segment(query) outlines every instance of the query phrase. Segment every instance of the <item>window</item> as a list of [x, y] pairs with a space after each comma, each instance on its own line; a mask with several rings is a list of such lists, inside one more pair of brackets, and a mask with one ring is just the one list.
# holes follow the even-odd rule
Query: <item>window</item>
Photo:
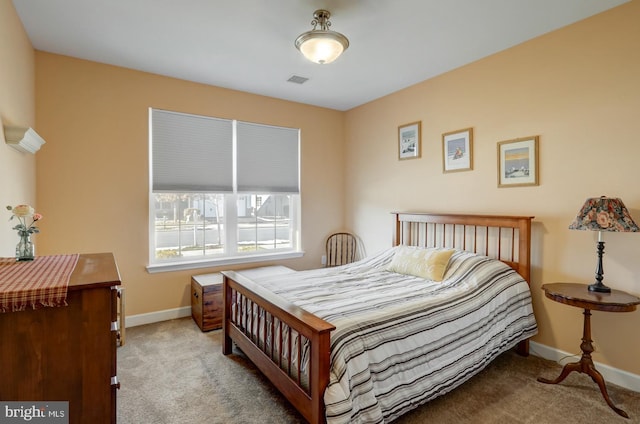
[[299, 248], [300, 229], [299, 210], [300, 206], [299, 183], [299, 130], [160, 110], [150, 108], [150, 179], [151, 183], [150, 204], [150, 270], [166, 268], [174, 269], [226, 263], [254, 261], [276, 257], [293, 257], [302, 255]]

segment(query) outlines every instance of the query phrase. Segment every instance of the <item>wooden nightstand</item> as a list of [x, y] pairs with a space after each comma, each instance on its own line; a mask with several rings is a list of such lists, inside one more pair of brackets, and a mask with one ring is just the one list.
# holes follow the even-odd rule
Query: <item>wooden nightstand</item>
[[545, 292], [546, 297], [557, 302], [584, 309], [584, 319], [583, 334], [581, 346], [582, 354], [580, 361], [566, 364], [561, 373], [554, 381], [542, 378], [537, 378], [540, 382], [548, 384], [556, 384], [561, 382], [573, 371], [587, 374], [597, 383], [606, 402], [614, 411], [625, 418], [629, 418], [628, 414], [614, 405], [609, 397], [603, 376], [596, 370], [590, 354], [594, 351], [592, 344], [590, 320], [591, 310], [611, 312], [630, 312], [636, 310], [636, 305], [640, 304], [640, 298], [619, 290], [613, 290], [609, 293], [592, 292], [588, 290], [587, 285], [575, 283], [554, 283], [542, 285], [542, 288]]
[[221, 328], [222, 324], [222, 311], [223, 307], [222, 298], [222, 274], [218, 273], [204, 274], [192, 276], [191, 283], [191, 299], [192, 317], [202, 331], [207, 331]]

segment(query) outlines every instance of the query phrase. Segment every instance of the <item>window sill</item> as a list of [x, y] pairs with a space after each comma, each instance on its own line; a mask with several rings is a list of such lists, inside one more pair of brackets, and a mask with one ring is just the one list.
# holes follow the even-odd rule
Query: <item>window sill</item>
[[255, 263], [278, 260], [298, 258], [304, 256], [304, 251], [292, 252], [274, 253], [258, 255], [228, 257], [213, 259], [207, 259], [195, 261], [188, 261], [152, 264], [146, 266], [147, 273], [155, 273], [194, 269], [216, 267], [228, 265]]

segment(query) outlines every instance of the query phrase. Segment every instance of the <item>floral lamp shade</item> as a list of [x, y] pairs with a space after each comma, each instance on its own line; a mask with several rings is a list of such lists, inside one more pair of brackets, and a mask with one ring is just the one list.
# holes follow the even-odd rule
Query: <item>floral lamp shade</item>
[[629, 212], [625, 206], [621, 199], [603, 196], [596, 198], [591, 198], [587, 199], [573, 222], [569, 227], [569, 229], [598, 231], [598, 241], [597, 248], [598, 260], [596, 270], [596, 282], [588, 286], [588, 291], [593, 292], [610, 293], [611, 289], [602, 283], [603, 279], [603, 267], [604, 241], [602, 241], [602, 231], [615, 232], [638, 232], [640, 229], [631, 217]]
[[640, 229], [631, 216], [621, 199], [602, 196], [600, 197], [587, 199], [574, 220], [569, 227], [569, 229], [598, 231], [621, 232], [638, 232]]

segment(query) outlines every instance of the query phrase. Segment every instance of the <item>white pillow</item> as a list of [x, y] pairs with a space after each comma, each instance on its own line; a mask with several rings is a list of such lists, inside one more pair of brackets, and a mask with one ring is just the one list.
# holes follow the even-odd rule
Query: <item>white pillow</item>
[[396, 252], [391, 262], [386, 270], [403, 274], [415, 276], [439, 282], [442, 281], [450, 259], [454, 251], [453, 249], [428, 248], [421, 248], [400, 246]]

